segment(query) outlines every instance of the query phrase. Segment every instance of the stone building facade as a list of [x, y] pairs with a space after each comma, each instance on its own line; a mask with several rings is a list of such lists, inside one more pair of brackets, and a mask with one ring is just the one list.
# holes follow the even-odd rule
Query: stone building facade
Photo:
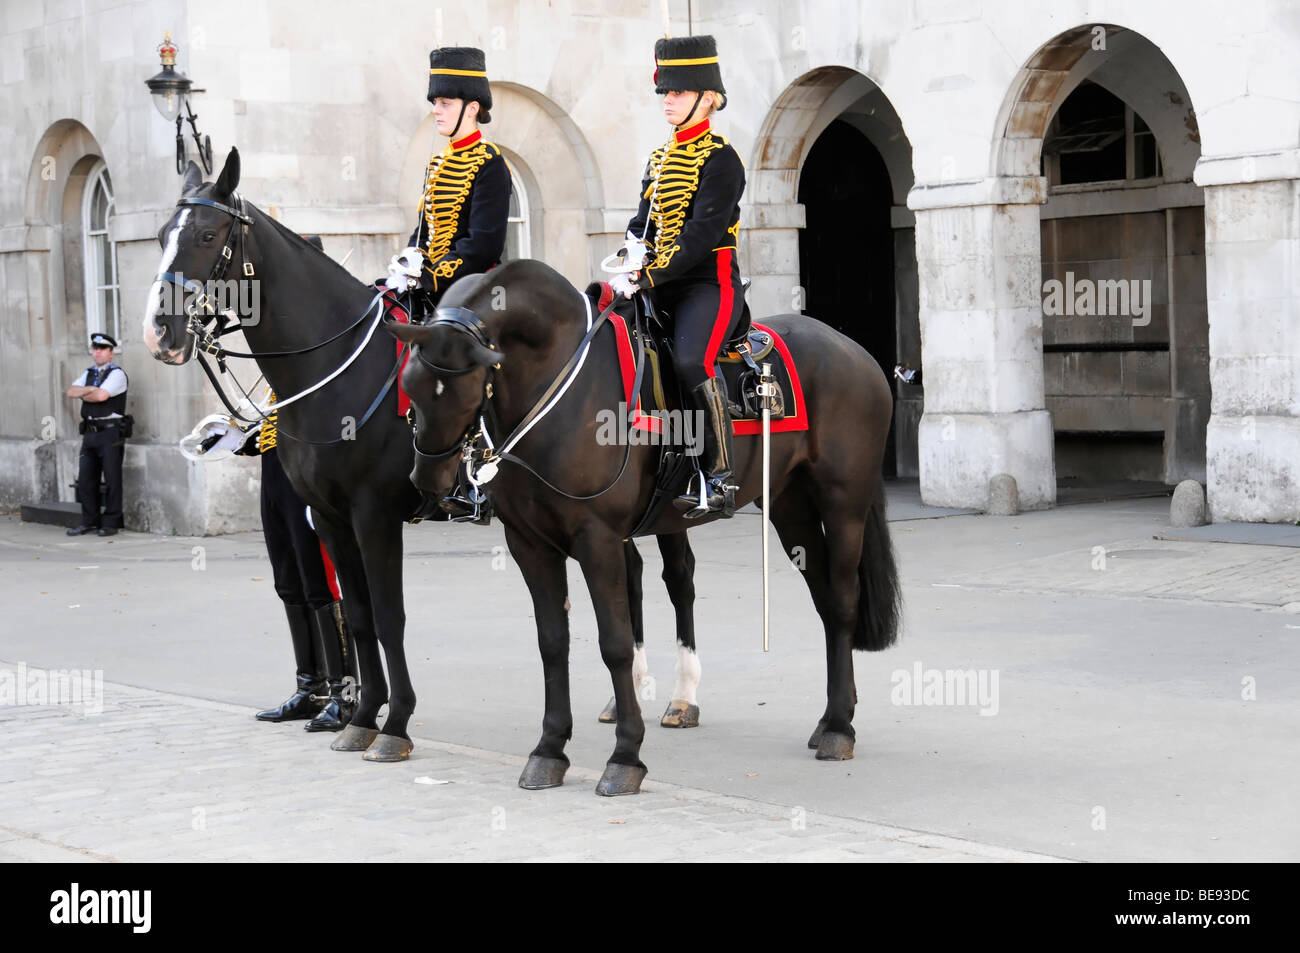
[[[917, 478], [931, 504], [982, 508], [991, 475], [1015, 475], [1025, 507], [1053, 506], [1059, 478], [1204, 481], [1214, 520], [1293, 521], [1300, 517], [1300, 273], [1300, 5], [1280, 0], [1065, 0], [1047, 5], [959, 0], [669, 0], [670, 31], [717, 35], [730, 102], [715, 122], [747, 162], [740, 254], [755, 314], [806, 309], [856, 338], [889, 370], [896, 361], [923, 368], [920, 386], [898, 383], [890, 469]], [[78, 444], [66, 386], [87, 364], [87, 329], [117, 331], [138, 427], [126, 455], [127, 525], [157, 532], [218, 533], [256, 525], [256, 467], [246, 462], [197, 465], [180, 456], [175, 443], [217, 405], [197, 368], [155, 365], [142, 347], [140, 314], [159, 259], [156, 235], [178, 197], [173, 128], [155, 112], [142, 81], [158, 69], [155, 48], [167, 28], [181, 49], [177, 66], [196, 82], [194, 108], [220, 162], [233, 144], [243, 156], [242, 194], [297, 231], [323, 235], [326, 249], [360, 278], [376, 277], [412, 228], [420, 178], [435, 139], [425, 97], [428, 49], [440, 43], [486, 48], [496, 103], [487, 133], [511, 159], [517, 191], [510, 254], [545, 259], [577, 284], [591, 277], [630, 217], [645, 156], [666, 135], [650, 82], [653, 40], [664, 31], [661, 3], [644, 0], [492, 0], [472, 5], [231, 0], [50, 0], [0, 5], [0, 104], [6, 136], [0, 161], [0, 505], [70, 497]]]

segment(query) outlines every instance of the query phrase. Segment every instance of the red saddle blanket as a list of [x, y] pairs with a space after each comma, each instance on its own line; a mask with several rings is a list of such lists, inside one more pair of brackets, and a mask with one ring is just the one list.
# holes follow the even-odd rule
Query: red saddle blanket
[[[663, 399], [666, 389], [658, 382], [657, 358], [646, 357], [651, 363], [643, 372], [642, 393], [633, 399], [632, 391], [635, 381], [635, 355], [627, 322], [620, 314], [612, 313], [609, 320], [615, 331], [617, 356], [622, 376], [626, 406], [635, 408], [631, 427], [655, 433], [662, 433], [662, 421], [655, 412], [668, 410]], [[782, 389], [785, 413], [782, 418], [771, 420], [771, 433], [805, 431], [809, 427], [806, 405], [796, 364], [783, 338], [769, 327], [755, 323], [751, 327], [772, 336], [773, 349], [763, 360], [773, 365], [773, 375]], [[717, 365], [732, 400], [737, 402], [738, 378], [749, 368], [743, 363], [730, 362]], [[737, 436], [762, 435], [761, 419], [733, 418], [733, 433]], [[602, 312], [612, 299], [613, 293], [608, 284], [601, 281], [597, 306]], [[643, 408], [643, 401], [651, 404], [648, 411]]]

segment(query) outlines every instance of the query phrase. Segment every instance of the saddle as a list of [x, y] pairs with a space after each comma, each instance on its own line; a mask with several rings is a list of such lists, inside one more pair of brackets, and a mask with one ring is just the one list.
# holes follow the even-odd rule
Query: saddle
[[[696, 456], [686, 454], [684, 410], [693, 406], [683, 391], [673, 369], [673, 316], [665, 309], [656, 309], [647, 295], [638, 295], [635, 299], [619, 302], [610, 316], [628, 411], [627, 431], [618, 435], [634, 443], [658, 445], [661, 456], [651, 503], [630, 536], [643, 535], [676, 495], [682, 492], [698, 467]], [[723, 342], [714, 368], [725, 383], [734, 437], [761, 435], [764, 398], [758, 393], [764, 365], [768, 365], [775, 394], [766, 399], [771, 410], [771, 433], [808, 429], [802, 390], [794, 362], [782, 338], [773, 329], [752, 323], [747, 303], [737, 332]], [[596, 308], [602, 311], [613, 299], [612, 289], [603, 282], [594, 282], [585, 290]], [[748, 290], [749, 280], [742, 279], [743, 289]]]

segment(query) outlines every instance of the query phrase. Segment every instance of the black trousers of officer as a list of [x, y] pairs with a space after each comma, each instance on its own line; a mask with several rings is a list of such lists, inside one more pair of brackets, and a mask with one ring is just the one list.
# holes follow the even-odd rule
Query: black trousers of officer
[[668, 308], [673, 313], [673, 359], [679, 382], [685, 392], [690, 393], [712, 375], [721, 344], [739, 329], [744, 309], [744, 296], [732, 249], [723, 249], [712, 253], [711, 265], [718, 271], [717, 277], [711, 280], [686, 277], [651, 290], [656, 305]]
[[[81, 525], [91, 527], [123, 528], [123, 511], [122, 468], [124, 452], [124, 441], [118, 425], [100, 425], [103, 429], [92, 431], [88, 426], [80, 451], [76, 491], [77, 499], [81, 507]], [[107, 488], [107, 493], [102, 518], [100, 511], [100, 495], [99, 490], [101, 473]]]
[[274, 585], [277, 593], [286, 605], [306, 605], [313, 609], [332, 603], [334, 599], [327, 580], [318, 537], [307, 522], [304, 504], [295, 492], [279, 459], [277, 450], [271, 449], [261, 454], [261, 511], [265, 543], [272, 566]]

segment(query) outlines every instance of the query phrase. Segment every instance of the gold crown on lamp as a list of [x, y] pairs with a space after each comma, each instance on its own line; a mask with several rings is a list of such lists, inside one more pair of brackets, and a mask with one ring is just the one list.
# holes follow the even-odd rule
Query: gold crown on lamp
[[177, 49], [171, 39], [170, 30], [164, 31], [164, 38], [157, 48], [160, 55], [161, 66], [174, 66]]

